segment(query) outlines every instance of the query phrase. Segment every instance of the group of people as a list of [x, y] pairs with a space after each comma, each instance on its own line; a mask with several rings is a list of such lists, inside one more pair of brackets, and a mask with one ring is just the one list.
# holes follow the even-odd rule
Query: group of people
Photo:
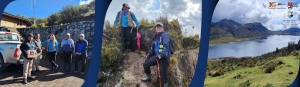
[[[163, 85], [164, 87], [168, 87], [168, 80], [169, 82], [168, 75], [168, 68], [170, 60], [170, 54], [171, 56], [170, 49], [170, 43], [171, 39], [169, 35], [164, 31], [164, 26], [162, 22], [157, 22], [156, 25], [156, 33], [152, 39], [152, 42], [151, 49], [148, 53], [147, 57], [144, 63], [143, 64], [145, 74], [146, 72], [146, 77], [141, 79], [141, 81], [151, 81], [151, 76], [150, 67], [158, 63], [155, 61], [158, 60], [160, 61], [161, 68], [160, 69], [162, 77]], [[121, 27], [122, 35], [122, 40], [123, 48], [124, 48], [123, 52], [129, 52], [131, 48], [132, 49], [133, 49], [137, 46], [132, 46], [135, 37], [133, 36], [137, 36], [134, 34], [138, 33], [138, 31], [136, 33], [132, 33], [133, 29], [137, 29], [138, 30], [139, 26], [137, 25], [139, 24], [137, 19], [134, 14], [130, 11], [129, 10], [130, 8], [128, 4], [124, 3], [123, 5], [122, 3], [122, 9], [121, 11], [117, 13], [116, 19], [114, 23], [116, 25]]]
[[[61, 41], [61, 45], [59, 47], [59, 43], [56, 39], [54, 34], [51, 34], [48, 40], [42, 41], [41, 41], [39, 32], [34, 37], [32, 33], [31, 33], [27, 35], [27, 40], [23, 41], [20, 47], [22, 54], [24, 64], [23, 67], [23, 72], [24, 84], [27, 84], [27, 78], [32, 80], [34, 79], [31, 74], [34, 72], [42, 72], [39, 68], [39, 63], [40, 61], [43, 57], [42, 53], [46, 51], [48, 59], [52, 66], [50, 70], [55, 71], [57, 70], [59, 65], [56, 62], [56, 57], [60, 51], [60, 53], [62, 53], [64, 63], [64, 67], [65, 71], [70, 72], [71, 72], [72, 58], [73, 53], [75, 53], [76, 54], [75, 59], [75, 68], [74, 73], [77, 73], [78, 71], [79, 62], [81, 61], [82, 63], [82, 69], [80, 73], [80, 74], [84, 75], [87, 55], [88, 40], [84, 39], [84, 34], [79, 34], [79, 39], [75, 44], [69, 33], [66, 34], [66, 38]], [[29, 55], [31, 55], [36, 55], [33, 57]]]

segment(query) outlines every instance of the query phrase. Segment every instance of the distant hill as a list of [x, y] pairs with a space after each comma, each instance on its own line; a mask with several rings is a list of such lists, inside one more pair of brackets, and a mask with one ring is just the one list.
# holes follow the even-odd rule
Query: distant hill
[[285, 30], [274, 31], [277, 33], [275, 34], [288, 35], [300, 35], [300, 28], [297, 27], [293, 27]]
[[241, 26], [233, 32], [235, 35], [235, 37], [240, 38], [250, 38], [255, 37], [266, 36], [272, 34], [270, 30], [269, 30], [260, 23], [249, 23], [245, 24]]
[[225, 30], [217, 26], [213, 25], [211, 25], [210, 34], [210, 39], [216, 39], [222, 37], [233, 37], [233, 34], [232, 33]]
[[214, 25], [219, 27], [227, 31], [232, 32], [233, 32], [241, 26], [242, 25], [232, 20], [224, 19], [218, 22], [214, 23]]
[[256, 22], [257, 23], [251, 23], [243, 24], [243, 25], [232, 20], [226, 19], [224, 19], [220, 21], [215, 23], [212, 23], [210, 34], [210, 38], [213, 39], [218, 39], [218, 37], [216, 35], [224, 37], [232, 37], [232, 36], [236, 38], [255, 38], [265, 36], [272, 34], [273, 34], [273, 32], [269, 30], [260, 23]]

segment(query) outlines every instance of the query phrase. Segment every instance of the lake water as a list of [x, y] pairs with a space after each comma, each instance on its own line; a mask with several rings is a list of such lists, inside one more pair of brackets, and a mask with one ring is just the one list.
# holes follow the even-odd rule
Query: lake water
[[241, 42], [231, 43], [221, 44], [217, 45], [209, 46], [208, 58], [212, 58], [227, 57], [235, 57], [252, 56], [259, 56], [265, 53], [272, 52], [276, 50], [276, 46], [279, 49], [288, 45], [288, 42], [293, 42], [298, 43], [298, 41], [300, 38], [300, 36], [284, 35], [273, 35], [271, 36], [266, 37], [268, 38], [261, 39], [257, 39]]

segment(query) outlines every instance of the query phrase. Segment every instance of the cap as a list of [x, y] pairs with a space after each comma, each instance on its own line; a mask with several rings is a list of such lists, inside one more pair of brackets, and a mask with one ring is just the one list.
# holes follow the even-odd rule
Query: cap
[[126, 3], [124, 3], [123, 6], [128, 7], [126, 8], [130, 9], [129, 5]]
[[28, 37], [33, 37], [33, 35], [34, 34], [30, 33], [29, 32]]
[[69, 36], [70, 36], [70, 33], [65, 34]]
[[84, 38], [84, 34], [80, 34], [79, 36], [83, 36]]
[[159, 25], [163, 27], [163, 23], [161, 22], [157, 22], [156, 25]]

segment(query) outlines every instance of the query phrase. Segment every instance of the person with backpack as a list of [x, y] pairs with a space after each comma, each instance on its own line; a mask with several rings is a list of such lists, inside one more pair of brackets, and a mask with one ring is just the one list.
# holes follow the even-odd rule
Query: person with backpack
[[81, 74], [83, 75], [85, 71], [86, 62], [87, 58], [87, 53], [88, 41], [85, 39], [83, 38], [85, 37], [84, 34], [80, 34], [80, 38], [79, 39], [76, 43], [75, 48], [76, 54], [75, 65], [75, 69], [74, 73], [77, 73], [78, 71], [78, 67], [80, 60], [82, 63], [82, 67], [81, 71], [80, 75]]
[[131, 37], [136, 35], [132, 35], [132, 31], [135, 31], [132, 29], [138, 29], [139, 22], [138, 21], [134, 13], [128, 10], [130, 9], [130, 8], [128, 4], [124, 3], [122, 8], [122, 11], [119, 11], [117, 14], [116, 18], [114, 22], [114, 25], [116, 25], [122, 28], [121, 30], [122, 36], [121, 34], [122, 38], [122, 44], [123, 50], [121, 51], [126, 52], [130, 52], [130, 49], [134, 51], [133, 46], [137, 46], [132, 44], [136, 44], [134, 43], [133, 43], [135, 39], [134, 37]]
[[52, 66], [51, 70], [55, 71], [56, 69], [57, 71], [58, 65], [56, 62], [56, 57], [59, 51], [59, 48], [58, 43], [56, 39], [54, 34], [51, 34], [48, 40], [45, 41], [40, 44], [45, 45], [46, 45], [46, 48], [42, 47], [43, 51], [45, 48], [48, 54], [49, 62], [50, 62]]
[[173, 52], [171, 48], [172, 46], [171, 41], [172, 41], [169, 35], [168, 34], [164, 32], [163, 24], [161, 22], [157, 22], [156, 25], [156, 33], [152, 39], [152, 43], [150, 51], [149, 51], [146, 59], [144, 63], [143, 64], [145, 74], [146, 72], [146, 77], [141, 79], [143, 81], [151, 81], [151, 74], [150, 67], [156, 64], [157, 64], [157, 60], [159, 60], [161, 69], [161, 75], [164, 87], [168, 87], [168, 68], [170, 60], [170, 56]]
[[75, 50], [74, 42], [73, 39], [70, 38], [70, 33], [67, 33], [66, 36], [66, 38], [62, 40], [61, 45], [61, 51], [63, 55], [64, 61], [64, 67], [67, 72], [70, 72], [71, 70], [72, 55]]
[[[34, 73], [35, 72], [40, 72], [39, 65], [40, 60], [41, 60], [43, 55], [42, 54], [42, 50], [38, 50], [37, 52], [38, 54], [37, 58], [34, 58], [33, 60], [32, 73], [33, 75]], [[36, 34], [35, 35], [35, 40], [39, 49], [41, 49], [41, 47], [42, 43], [41, 45], [40, 34], [38, 33]]]
[[41, 49], [39, 49], [33, 38], [33, 34], [31, 32], [28, 36], [28, 38], [21, 44], [20, 48], [23, 54], [23, 63], [24, 61], [23, 68], [23, 72], [24, 84], [27, 84], [27, 78], [32, 80], [34, 79], [31, 75], [33, 60], [33, 59], [37, 57], [33, 55], [37, 55], [36, 51], [41, 51]]

